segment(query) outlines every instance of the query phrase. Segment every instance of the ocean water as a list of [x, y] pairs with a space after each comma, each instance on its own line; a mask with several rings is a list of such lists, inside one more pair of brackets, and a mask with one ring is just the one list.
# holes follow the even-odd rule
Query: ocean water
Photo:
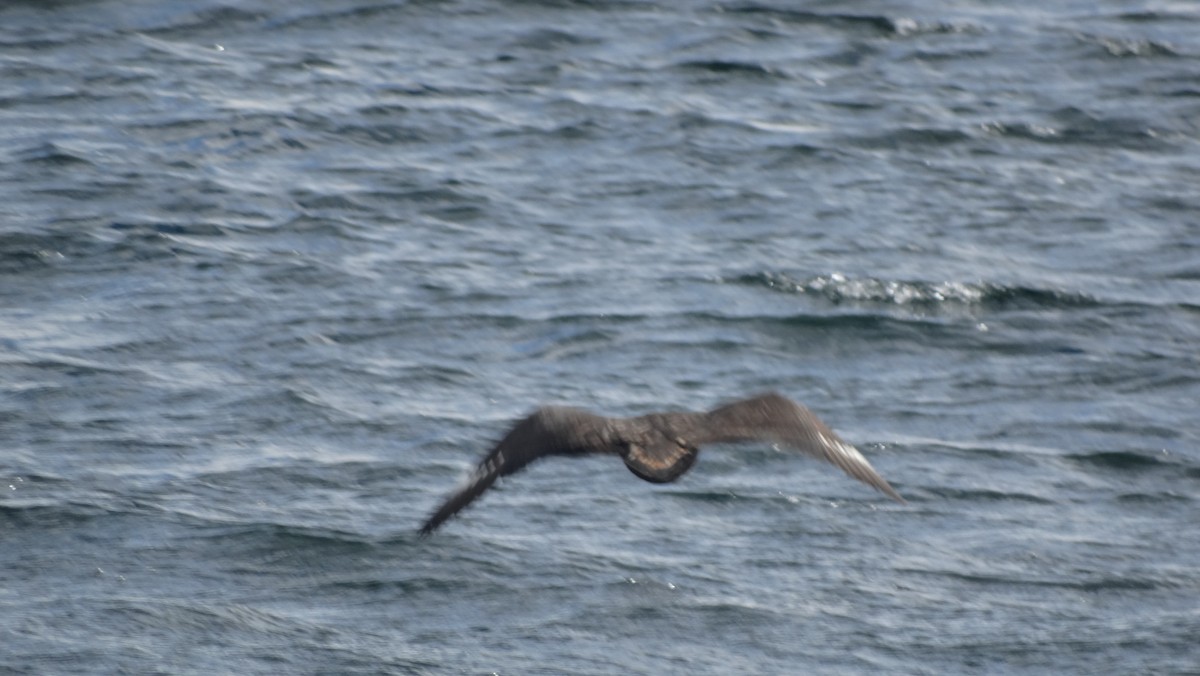
[[[642, 2], [630, 0], [217, 2], [67, 1], [0, 5], [0, 673], [770, 674], [1200, 674], [1200, 12], [1193, 2]], [[427, 540], [415, 530], [513, 421], [541, 403], [571, 404], [614, 415], [702, 408], [771, 388], [805, 403], [860, 449], [909, 502], [898, 505], [830, 468], [764, 444], [709, 447], [680, 482], [658, 486], [636, 480], [616, 458], [549, 459], [507, 479]]]

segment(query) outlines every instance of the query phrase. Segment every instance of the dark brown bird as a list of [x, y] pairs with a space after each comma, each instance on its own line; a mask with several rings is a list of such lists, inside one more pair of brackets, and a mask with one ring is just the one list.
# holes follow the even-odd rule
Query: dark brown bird
[[903, 498], [876, 472], [858, 450], [844, 441], [805, 407], [777, 393], [767, 393], [701, 413], [683, 412], [656, 413], [630, 418], [609, 418], [571, 407], [541, 407], [518, 423], [479, 464], [466, 486], [452, 496], [423, 524], [420, 533], [426, 536], [484, 492], [498, 477], [512, 474], [540, 457], [555, 455], [619, 454], [632, 473], [649, 482], [664, 483], [676, 480], [695, 463], [701, 444], [746, 441], [770, 441], [788, 445], [806, 454], [834, 464], [851, 476], [903, 503]]

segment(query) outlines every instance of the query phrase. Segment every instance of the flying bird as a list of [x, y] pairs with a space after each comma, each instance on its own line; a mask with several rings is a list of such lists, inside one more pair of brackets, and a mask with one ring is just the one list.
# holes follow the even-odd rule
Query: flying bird
[[711, 443], [757, 441], [777, 442], [838, 466], [846, 473], [902, 503], [906, 502], [874, 469], [856, 448], [844, 441], [807, 408], [779, 394], [772, 392], [733, 402], [704, 413], [686, 412], [655, 413], [631, 418], [607, 418], [576, 408], [552, 406], [539, 408], [521, 421], [482, 459], [466, 485], [444, 502], [419, 529], [426, 536], [478, 497], [500, 477], [513, 474], [535, 460], [552, 455], [578, 456], [588, 454], [618, 454], [633, 473], [648, 482], [665, 483], [674, 481], [690, 469], [695, 462], [701, 445]]

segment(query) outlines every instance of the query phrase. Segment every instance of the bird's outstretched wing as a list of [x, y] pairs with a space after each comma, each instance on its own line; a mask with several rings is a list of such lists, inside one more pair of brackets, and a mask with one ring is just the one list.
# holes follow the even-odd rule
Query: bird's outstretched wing
[[465, 486], [446, 500], [426, 521], [419, 531], [423, 535], [428, 535], [454, 514], [466, 506], [491, 486], [498, 478], [518, 471], [534, 460], [547, 455], [604, 452], [601, 432], [609, 420], [581, 410], [562, 407], [543, 407], [517, 423], [513, 428], [478, 465]]
[[501, 476], [512, 474], [542, 456], [608, 453], [619, 454], [633, 473], [648, 481], [659, 483], [674, 481], [694, 464], [700, 446], [710, 442], [767, 441], [782, 443], [842, 468], [847, 474], [904, 503], [903, 499], [854, 447], [844, 441], [805, 407], [774, 392], [725, 405], [706, 413], [660, 413], [625, 419], [604, 418], [576, 408], [544, 407], [517, 423], [479, 464], [465, 486], [451, 496], [429, 517], [420, 530], [422, 536], [430, 533], [489, 488]]
[[807, 408], [779, 394], [771, 392], [722, 406], [707, 413], [704, 417], [703, 430], [690, 441], [698, 446], [708, 442], [724, 442], [762, 440], [782, 443], [811, 456], [836, 465], [852, 477], [873, 487], [900, 502], [906, 502], [873, 468], [856, 448], [844, 441]]

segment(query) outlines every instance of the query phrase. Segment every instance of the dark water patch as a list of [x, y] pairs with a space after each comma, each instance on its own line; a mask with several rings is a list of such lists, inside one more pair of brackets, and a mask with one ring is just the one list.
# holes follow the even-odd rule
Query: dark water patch
[[[1138, 198], [1134, 198], [1134, 202], [1139, 204], [1145, 209], [1180, 215], [1200, 212], [1200, 199], [1193, 195], [1187, 194], [1171, 194], [1155, 195], [1151, 194]], [[1189, 268], [1187, 272], [1191, 274], [1176, 274], [1171, 277], [1183, 279], [1200, 279], [1200, 269]], [[1200, 242], [1183, 240], [1179, 245], [1186, 249], [1193, 249], [1200, 248]]]
[[[379, 144], [388, 145], [398, 145], [422, 143], [432, 140], [428, 132], [423, 130], [421, 124], [408, 124], [400, 123], [386, 124], [376, 121], [362, 124], [344, 123], [338, 126], [334, 133], [352, 140], [358, 140], [373, 147]], [[389, 117], [398, 115], [394, 110]]]
[[480, 374], [472, 370], [449, 364], [427, 363], [429, 364], [410, 364], [397, 368], [393, 365], [389, 365], [375, 369], [369, 368], [363, 372], [375, 377], [384, 376], [403, 383], [408, 387], [458, 385], [465, 386], [480, 379]]
[[310, 189], [303, 189], [292, 192], [292, 197], [300, 207], [311, 212], [334, 212], [338, 213], [355, 212], [374, 213], [377, 207], [370, 202], [389, 199], [388, 196], [382, 196], [377, 193], [360, 191], [343, 191], [335, 193], [316, 192]]
[[1054, 111], [1053, 117], [1057, 124], [1056, 133], [1049, 138], [1054, 141], [1136, 149], [1162, 148], [1166, 142], [1161, 139], [1159, 134], [1144, 119], [1131, 117], [1110, 117], [1093, 114], [1079, 108], [1071, 106]]
[[620, 334], [611, 330], [584, 326], [564, 325], [550, 332], [541, 334], [535, 338], [518, 343], [513, 346], [520, 353], [542, 359], [558, 359], [565, 358], [599, 349], [614, 342]]
[[371, 552], [375, 546], [372, 539], [357, 533], [327, 527], [264, 522], [251, 522], [232, 525], [211, 525], [204, 529], [205, 533], [196, 535], [210, 541], [219, 541], [219, 548], [233, 547], [241, 551], [273, 552], [288, 556], [295, 556], [302, 551], [306, 555], [318, 554], [323, 555], [353, 556]]
[[1052, 112], [1047, 122], [990, 122], [983, 127], [986, 132], [997, 136], [1021, 139], [1046, 144], [1074, 144], [1108, 148], [1113, 147], [1131, 150], [1165, 150], [1170, 144], [1156, 128], [1143, 119], [1128, 117], [1101, 117], [1073, 107], [1067, 107]]
[[511, 47], [543, 51], [552, 51], [566, 48], [599, 43], [597, 39], [561, 29], [544, 28], [524, 33], [512, 42]]
[[13, 274], [54, 265], [63, 262], [68, 257], [95, 250], [97, 242], [85, 235], [76, 235], [64, 232], [44, 232], [30, 228], [24, 231], [0, 232], [0, 274]]
[[70, 202], [83, 203], [91, 203], [103, 201], [114, 191], [124, 192], [134, 189], [134, 182], [120, 179], [113, 180], [105, 179], [92, 184], [42, 182], [40, 186], [29, 192], [42, 197], [60, 199]]
[[0, 503], [0, 527], [10, 533], [22, 530], [49, 530], [73, 526], [104, 515], [106, 511], [95, 506], [84, 503], [61, 502], [57, 500], [15, 500], [11, 502]]
[[603, 120], [595, 119], [589, 119], [576, 122], [565, 123], [546, 130], [544, 134], [547, 139], [558, 139], [568, 141], [584, 141], [597, 139], [608, 128]]
[[[329, 576], [322, 579], [318, 584], [320, 588], [337, 595], [352, 594], [367, 598], [380, 596], [387, 597], [408, 597], [425, 594], [435, 595], [451, 593], [462, 586], [462, 581], [433, 576], [405, 574], [402, 578], [396, 574], [381, 575], [376, 567], [382, 560], [359, 572], [346, 573], [341, 570], [331, 571]], [[400, 557], [411, 556], [418, 552], [414, 547], [405, 552], [396, 554]], [[392, 562], [401, 560], [393, 557]]]
[[[1134, 505], [1146, 505], [1153, 506], [1162, 504], [1179, 503], [1189, 503], [1193, 501], [1191, 497], [1177, 493], [1171, 492], [1156, 492], [1152, 493], [1138, 492], [1136, 493], [1124, 493], [1117, 496], [1116, 500], [1120, 503]], [[1200, 477], [1200, 472], [1193, 472], [1193, 478]]]
[[825, 160], [837, 152], [818, 143], [792, 142], [782, 142], [778, 139], [775, 143], [764, 148], [759, 159], [763, 167], [772, 170], [785, 170], [792, 167], [802, 166], [807, 167], [815, 160]]
[[516, 0], [512, 5], [537, 9], [560, 10], [607, 11], [636, 12], [647, 9], [646, 3], [641, 0]]
[[[1063, 422], [1064, 429], [1078, 428], [1109, 433], [1115, 436], [1122, 434], [1150, 439], [1180, 439], [1183, 435], [1179, 428], [1144, 424], [1105, 416], [1091, 420]], [[1100, 386], [1112, 386], [1127, 383], [1127, 379], [1121, 378], [1119, 374], [1096, 374], [1086, 379]], [[1173, 384], [1172, 379], [1164, 381], [1158, 378], [1149, 378], [1146, 383], [1133, 383], [1128, 386], [1129, 390], [1136, 391], [1150, 384], [1158, 386]], [[1159, 461], [1168, 462], [1173, 459], [1165, 455]], [[1175, 385], [1187, 381], [1174, 381]], [[1194, 377], [1191, 382], [1197, 382]]]
[[[655, 330], [648, 336], [622, 336], [618, 343], [629, 346], [654, 346], [659, 349], [672, 351], [691, 349], [698, 349], [715, 354], [730, 354], [749, 348], [754, 339], [740, 332], [688, 329], [684, 330]], [[683, 379], [680, 384], [691, 382], [697, 385], [702, 385], [704, 381], [690, 381]]]
[[747, 329], [751, 328], [789, 343], [802, 339], [811, 342], [809, 350], [838, 338], [845, 340], [856, 339], [882, 342], [893, 341], [897, 349], [911, 341], [927, 341], [930, 347], [951, 343], [960, 343], [964, 335], [970, 335], [971, 329], [919, 318], [897, 318], [875, 313], [803, 313], [777, 316], [773, 315], [740, 317], [707, 316], [706, 320], [712, 323], [720, 322]]
[[1049, 289], [1023, 286], [987, 285], [985, 299], [991, 303], [1003, 309], [1088, 309], [1101, 305], [1102, 301], [1087, 293], [1056, 289]]
[[1058, 504], [1057, 501], [1028, 493], [979, 489], [958, 489], [926, 486], [922, 491], [937, 498], [951, 500], [959, 500], [969, 502], [1018, 502], [1042, 505], [1051, 505]]
[[[902, 59], [933, 64], [937, 64], [943, 62], [957, 64], [970, 60], [977, 60], [981, 61], [991, 56], [991, 48], [981, 44], [974, 44], [970, 45], [939, 45], [915, 49]], [[864, 106], [860, 103], [848, 102], [841, 107], [858, 108], [869, 110], [876, 106]]]
[[152, 238], [156, 235], [173, 235], [203, 237], [221, 237], [227, 234], [225, 228], [217, 224], [201, 222], [193, 223], [138, 223], [117, 221], [110, 224], [110, 228], [131, 237]]
[[933, 575], [982, 587], [1003, 587], [1054, 588], [1087, 592], [1132, 591], [1150, 591], [1177, 587], [1176, 583], [1150, 578], [1134, 576], [1096, 575], [1082, 570], [1077, 576], [1044, 576], [1032, 571], [1024, 575], [1015, 575], [1005, 572], [998, 571], [991, 573], [970, 573], [953, 570], [911, 569], [900, 569], [901, 572], [921, 576]]
[[196, 38], [198, 33], [223, 34], [227, 35], [233, 30], [252, 30], [256, 25], [260, 25], [267, 15], [263, 13], [246, 10], [233, 6], [225, 6], [202, 9], [194, 9], [186, 5], [180, 5], [173, 8], [174, 12], [147, 13], [136, 28], [139, 33], [165, 38], [172, 37], [182, 37]]
[[1130, 576], [1098, 576], [1064, 585], [1086, 592], [1100, 593], [1114, 591], [1150, 591], [1177, 587], [1178, 585], [1169, 581]]
[[778, 623], [782, 611], [771, 606], [727, 600], [698, 598], [685, 603], [688, 610], [697, 612], [700, 621], [726, 626], [742, 626], [746, 623], [768, 626]]
[[1164, 458], [1143, 453], [1124, 451], [1105, 451], [1099, 452], [1068, 454], [1063, 458], [1082, 466], [1093, 467], [1108, 470], [1147, 470], [1161, 468], [1168, 464]]
[[[15, 362], [8, 362], [8, 366], [26, 367], [35, 373], [48, 374], [70, 378], [106, 378], [116, 376], [136, 377], [137, 369], [59, 354], [40, 353], [35, 355], [29, 355]], [[122, 379], [119, 384], [125, 393], [136, 389], [129, 386], [128, 380]], [[120, 341], [127, 347], [135, 349], [140, 341], [134, 340], [127, 343]], [[119, 347], [112, 344], [107, 344], [108, 349]], [[91, 384], [101, 385], [99, 381]], [[76, 383], [80, 387], [83, 383]]]
[[841, 140], [848, 145], [872, 150], [885, 149], [899, 150], [941, 148], [973, 140], [973, 135], [959, 129], [906, 127], [891, 130], [878, 134], [847, 136], [842, 136]]
[[[219, 126], [208, 125], [201, 134], [189, 136], [181, 140], [183, 146], [180, 150], [189, 151], [193, 157], [210, 154], [233, 160], [255, 156], [267, 151], [277, 151], [283, 154], [308, 150], [311, 132], [304, 128], [308, 124], [307, 120], [297, 121], [288, 113], [265, 112], [239, 114], [235, 122]], [[160, 127], [160, 131], [178, 134], [181, 130], [171, 127]], [[218, 189], [223, 191], [227, 187], [218, 185]]]
[[[555, 334], [561, 329], [570, 331], [572, 327], [587, 326], [595, 330], [616, 332], [623, 326], [636, 325], [651, 319], [651, 315], [635, 311], [615, 312], [598, 311], [581, 314], [576, 307], [548, 308], [531, 307], [518, 313], [494, 312], [477, 312], [446, 319], [446, 329], [454, 325], [470, 324], [475, 321], [485, 321], [503, 329], [527, 329]], [[490, 296], [482, 295], [478, 297], [486, 300]], [[469, 318], [465, 323], [462, 318]]]
[[664, 493], [672, 498], [685, 502], [696, 502], [721, 505], [740, 501], [746, 498], [731, 491], [676, 490]]
[[413, 105], [394, 101], [383, 102], [379, 101], [372, 101], [356, 109], [355, 112], [367, 121], [384, 124], [388, 121], [402, 118], [414, 112]]
[[1171, 9], [1161, 8], [1149, 9], [1151, 8], [1132, 10], [1120, 11], [1111, 16], [1118, 20], [1137, 24], [1144, 23], [1154, 23], [1159, 22], [1169, 25], [1175, 25], [1200, 22], [1200, 14], [1193, 11], [1176, 11]]
[[402, 3], [398, 4], [386, 3], [363, 2], [350, 4], [346, 6], [314, 6], [298, 5], [289, 7], [286, 14], [265, 17], [261, 25], [264, 31], [309, 30], [327, 30], [335, 26], [340, 30], [352, 30], [357, 26], [377, 27], [382, 22], [387, 22], [428, 6], [435, 6], [440, 3]]
[[686, 71], [694, 71], [714, 74], [722, 77], [723, 82], [727, 76], [761, 78], [776, 78], [787, 79], [787, 74], [778, 68], [758, 63], [723, 60], [696, 60], [679, 63], [678, 67]]
[[[353, 251], [355, 245], [360, 243], [372, 246], [378, 246], [387, 240], [363, 226], [361, 222], [345, 214], [318, 215], [319, 213], [305, 212], [290, 214], [284, 219], [265, 226], [246, 226], [226, 225], [226, 229], [251, 235], [283, 239], [289, 250], [312, 254], [328, 255], [336, 252]], [[367, 193], [369, 198], [385, 201], [395, 196], [390, 193]], [[305, 192], [304, 195], [316, 195], [319, 193]], [[358, 270], [345, 270], [353, 275]]]
[[844, 341], [854, 339], [890, 346], [889, 350], [910, 351], [916, 347], [961, 350], [965, 348], [993, 350], [1000, 348], [1016, 353], [1042, 353], [1046, 347], [1027, 342], [995, 344], [986, 342], [978, 328], [933, 317], [852, 310], [845, 312], [807, 312], [782, 316], [774, 316], [713, 319], [740, 325], [760, 325], [767, 335], [774, 335], [787, 344], [795, 344], [799, 341]]
[[945, 22], [922, 22], [906, 17], [893, 17], [885, 15], [857, 14], [789, 9], [774, 6], [753, 3], [729, 4], [717, 6], [721, 13], [768, 17], [773, 20], [796, 24], [813, 24], [837, 29], [885, 35], [904, 36], [921, 33], [958, 32], [970, 29], [970, 24], [957, 24]]
[[43, 484], [32, 477], [21, 477], [10, 482], [11, 486], [2, 486], [10, 499], [0, 503], [0, 522], [14, 532], [23, 531], [32, 532], [74, 528], [80, 524], [97, 522], [109, 517], [142, 514], [152, 509], [149, 504], [121, 490], [97, 486], [95, 478], [56, 482], [52, 485]]
[[13, 156], [18, 160], [28, 165], [53, 168], [76, 169], [83, 167], [92, 167], [96, 164], [89, 158], [87, 153], [70, 150], [62, 144], [47, 141], [30, 148], [17, 151]]
[[472, 185], [453, 179], [427, 184], [407, 184], [366, 190], [327, 192], [306, 189], [293, 192], [294, 199], [307, 209], [337, 213], [346, 210], [374, 213], [408, 207], [418, 208], [421, 213], [433, 215], [451, 213], [455, 210], [470, 210], [474, 213], [486, 211], [492, 201], [490, 197], [475, 190]]
[[391, 106], [381, 109], [378, 104], [372, 104], [370, 116], [349, 115], [329, 122], [329, 134], [348, 139], [374, 153], [381, 147], [397, 147], [437, 145], [445, 152], [472, 154], [473, 150], [469, 147], [440, 146], [440, 144], [461, 144], [470, 130], [487, 130], [499, 139], [506, 135], [523, 135], [529, 129], [491, 108], [471, 103], [480, 93], [467, 90], [457, 93], [439, 92], [438, 100], [441, 105], [412, 105], [402, 108]]

